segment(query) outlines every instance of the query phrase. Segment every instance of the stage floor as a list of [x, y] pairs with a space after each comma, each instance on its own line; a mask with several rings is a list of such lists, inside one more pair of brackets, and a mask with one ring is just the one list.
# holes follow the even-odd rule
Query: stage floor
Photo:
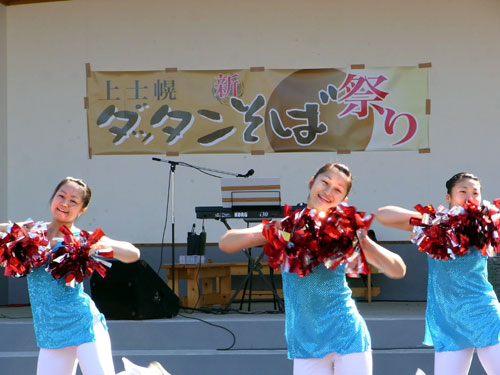
[[[385, 319], [396, 318], [419, 319], [424, 319], [426, 302], [412, 302], [376, 301], [369, 303], [362, 301], [356, 301], [358, 309], [365, 319]], [[222, 313], [220, 308], [214, 307], [213, 312], [210, 312], [210, 308], [206, 308], [207, 312], [195, 312], [180, 310], [181, 314], [203, 319], [209, 317], [216, 320], [238, 319], [238, 317], [245, 316], [250, 319], [262, 319], [263, 315], [268, 317], [275, 315], [277, 319], [284, 319], [284, 314], [275, 310], [272, 303], [256, 301], [251, 303], [250, 310], [248, 312], [248, 303], [244, 304], [240, 311], [240, 303], [234, 303], [228, 312]], [[30, 306], [25, 305], [23, 306], [0, 306], [0, 319], [32, 319]]]
[[[173, 375], [212, 375], [229, 374], [250, 375], [256, 373], [266, 375], [292, 374], [293, 362], [287, 359], [286, 343], [284, 335], [285, 314], [275, 311], [272, 303], [258, 301], [251, 304], [251, 312], [245, 304], [239, 312], [239, 304], [234, 304], [232, 312], [222, 313], [217, 309], [210, 313], [181, 311], [176, 317], [169, 319], [133, 320], [107, 320], [112, 344], [116, 372], [123, 371], [122, 356], [141, 366], [146, 366], [152, 361], [158, 361]], [[359, 301], [357, 305], [371, 333], [374, 365], [374, 375], [414, 375], [418, 367], [428, 375], [432, 374], [433, 362], [433, 349], [422, 345], [425, 323], [425, 302], [385, 302], [377, 301], [370, 303]], [[30, 306], [0, 306], [0, 335], [3, 339], [0, 343], [0, 365], [2, 375], [35, 374], [38, 351], [35, 341]], [[484, 373], [475, 355], [469, 375], [480, 375]]]

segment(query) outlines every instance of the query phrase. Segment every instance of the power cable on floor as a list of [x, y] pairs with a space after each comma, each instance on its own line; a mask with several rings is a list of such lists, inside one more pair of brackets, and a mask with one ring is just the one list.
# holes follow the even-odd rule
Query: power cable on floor
[[232, 343], [229, 347], [225, 348], [218, 348], [215, 350], [219, 350], [224, 351], [229, 350], [233, 348], [236, 342], [236, 338], [233, 332], [227, 328], [220, 325], [215, 324], [204, 320], [199, 318], [186, 316], [187, 315], [177, 314], [180, 316], [189, 319], [197, 320], [201, 322], [215, 327], [220, 328], [230, 333], [233, 339]]

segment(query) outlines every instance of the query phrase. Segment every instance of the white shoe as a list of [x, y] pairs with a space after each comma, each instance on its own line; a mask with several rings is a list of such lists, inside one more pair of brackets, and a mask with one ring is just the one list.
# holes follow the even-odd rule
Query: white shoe
[[129, 360], [122, 356], [122, 360], [124, 364], [125, 371], [121, 372], [116, 375], [172, 375], [164, 369], [161, 364], [155, 361], [150, 363], [147, 367], [143, 367], [136, 365]]
[[155, 361], [152, 361], [148, 366], [149, 369], [151, 369], [155, 370], [154, 374], [163, 375], [172, 375], [167, 371], [165, 370], [159, 362]]

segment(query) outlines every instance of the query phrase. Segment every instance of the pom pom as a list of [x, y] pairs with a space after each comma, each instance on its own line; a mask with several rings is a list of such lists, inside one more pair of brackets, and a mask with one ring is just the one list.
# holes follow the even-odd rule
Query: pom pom
[[285, 206], [285, 218], [280, 221], [263, 221], [264, 227], [262, 232], [267, 241], [263, 248], [268, 258], [269, 265], [275, 269], [282, 265], [285, 271], [294, 272], [301, 276], [307, 276], [318, 264], [324, 264], [326, 268], [333, 269], [343, 263], [347, 263], [346, 272], [350, 275], [358, 275], [362, 273], [369, 273], [368, 265], [359, 247], [356, 234], [357, 229], [368, 229], [372, 220], [371, 215], [366, 215], [345, 204], [341, 204], [336, 208], [332, 209], [326, 213], [320, 213], [307, 208], [291, 213], [291, 206]]
[[454, 259], [467, 253], [471, 247], [475, 247], [485, 255], [493, 255], [500, 251], [500, 215], [499, 210], [500, 200], [496, 200], [493, 205], [486, 201], [479, 205], [469, 201], [465, 203], [464, 207], [454, 207], [449, 210], [441, 206], [436, 210], [430, 205], [426, 206], [418, 205], [414, 208], [423, 215], [421, 219], [412, 218], [410, 222], [415, 228], [411, 241], [418, 245], [420, 251], [426, 252], [433, 258], [443, 260]]
[[355, 208], [341, 202], [336, 208], [329, 211], [320, 228], [318, 236], [320, 239], [320, 260], [328, 268], [334, 268], [342, 263], [346, 263], [346, 272], [349, 276], [354, 277], [369, 273], [369, 268], [365, 258], [359, 246], [358, 239], [356, 233], [359, 230], [368, 230], [373, 219], [373, 215], [367, 215], [363, 212], [357, 212]]
[[301, 210], [297, 210], [290, 215], [291, 207], [285, 205], [285, 213], [286, 217], [282, 220], [269, 222], [267, 220], [263, 221], [264, 226], [263, 231], [263, 235], [269, 241], [263, 246], [264, 251], [268, 257], [268, 262], [270, 266], [276, 269], [283, 264], [287, 272], [297, 272], [300, 276], [306, 276], [316, 264], [315, 259], [318, 244], [317, 237], [317, 230], [314, 212], [307, 208]]
[[500, 242], [499, 238], [500, 224], [500, 215], [498, 207], [492, 204], [487, 201], [483, 201], [483, 204], [479, 206], [471, 202], [467, 202], [464, 208], [466, 216], [462, 231], [464, 236], [468, 237], [470, 246], [474, 246], [485, 255], [493, 256], [500, 251]]
[[[106, 270], [103, 264], [111, 267], [111, 264], [100, 259], [90, 254], [91, 247], [104, 235], [100, 227], [91, 234], [85, 231], [81, 231], [79, 237], [75, 236], [67, 227], [62, 226], [59, 231], [64, 234], [64, 239], [62, 245], [51, 253], [51, 260], [46, 270], [51, 273], [54, 279], [64, 278], [67, 285], [74, 286], [75, 282], [80, 283], [86, 278], [90, 277], [95, 269], [104, 278], [106, 274]], [[97, 255], [112, 258], [113, 254], [112, 250], [99, 250]]]
[[24, 277], [32, 271], [34, 267], [38, 267], [45, 263], [47, 259], [47, 247], [49, 243], [46, 238], [46, 229], [45, 224], [39, 222], [37, 223], [30, 223], [30, 230], [26, 229], [22, 226], [15, 223], [10, 227], [8, 232], [4, 234], [0, 241], [0, 264], [5, 267], [4, 276]]

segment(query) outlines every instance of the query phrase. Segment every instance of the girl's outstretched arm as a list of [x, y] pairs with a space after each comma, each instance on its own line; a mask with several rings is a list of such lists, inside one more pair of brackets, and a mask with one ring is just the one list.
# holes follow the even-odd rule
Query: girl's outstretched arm
[[219, 241], [219, 248], [223, 251], [229, 253], [234, 253], [243, 249], [253, 247], [260, 246], [266, 243], [267, 241], [265, 237], [262, 234], [263, 225], [261, 224], [256, 226], [248, 228], [240, 229], [233, 229], [229, 230], [223, 235], [221, 237]]
[[413, 227], [410, 223], [410, 218], [421, 218], [420, 212], [408, 210], [400, 207], [394, 206], [385, 206], [378, 209], [378, 210], [375, 214], [375, 218], [383, 225], [409, 231], [413, 231]]
[[93, 250], [104, 249], [113, 249], [113, 258], [117, 259], [125, 263], [130, 263], [134, 262], [138, 260], [140, 256], [140, 250], [132, 244], [128, 242], [115, 240], [105, 236], [103, 236], [97, 243]]
[[404, 277], [406, 272], [406, 265], [400, 256], [381, 246], [372, 240], [366, 235], [366, 231], [358, 231], [359, 242], [364, 255], [369, 263], [374, 265], [390, 278], [398, 279]]

